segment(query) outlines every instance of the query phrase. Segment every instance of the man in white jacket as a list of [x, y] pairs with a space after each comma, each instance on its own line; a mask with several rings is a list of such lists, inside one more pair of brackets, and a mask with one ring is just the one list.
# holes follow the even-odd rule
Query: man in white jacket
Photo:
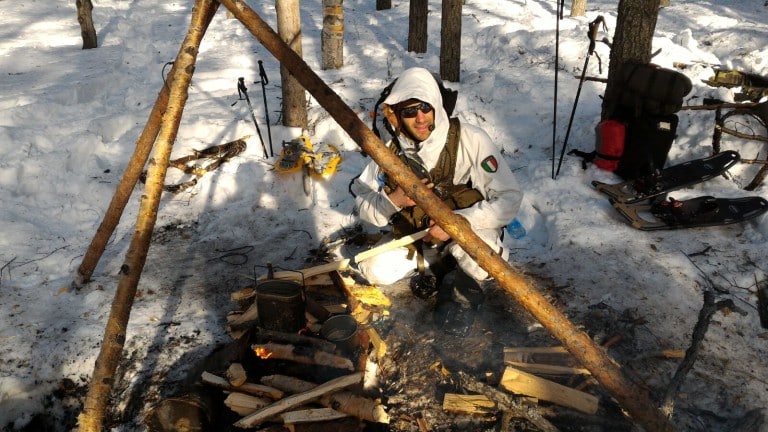
[[[501, 238], [502, 230], [517, 214], [523, 194], [516, 189], [512, 175], [499, 150], [483, 130], [468, 124], [458, 125], [457, 119], [449, 120], [438, 84], [432, 73], [422, 68], [411, 68], [402, 73], [383, 102], [384, 115], [395, 135], [387, 144], [405, 162], [424, 178], [424, 182], [458, 214], [466, 219], [476, 234], [507, 260], [508, 252], [503, 246]], [[405, 219], [412, 232], [429, 226], [429, 232], [420, 251], [414, 254], [413, 248], [402, 248], [383, 253], [360, 263], [359, 270], [373, 284], [388, 285], [417, 274], [422, 252], [425, 264], [437, 278], [438, 300], [435, 317], [436, 323], [447, 331], [455, 333], [465, 332], [471, 319], [461, 323], [449, 322], [449, 317], [467, 309], [478, 309], [481, 296], [479, 282], [488, 278], [488, 274], [441, 228], [429, 220], [404, 191], [390, 180], [373, 160], [353, 183], [357, 209], [361, 219], [378, 227], [393, 225], [394, 235], [405, 235], [401, 222]], [[430, 293], [422, 293], [421, 297], [427, 297]], [[382, 241], [392, 240], [386, 236]]]

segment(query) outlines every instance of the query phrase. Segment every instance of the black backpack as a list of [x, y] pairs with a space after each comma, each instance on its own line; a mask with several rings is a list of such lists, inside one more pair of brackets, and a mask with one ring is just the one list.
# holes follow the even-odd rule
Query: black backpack
[[[447, 113], [447, 114], [450, 119], [456, 104], [458, 95], [458, 91], [446, 87], [439, 75], [432, 73], [438, 85], [442, 97], [443, 107]], [[377, 123], [379, 107], [389, 95], [398, 78], [396, 78], [381, 91], [379, 99], [378, 99], [371, 114], [372, 120], [372, 125], [371, 129], [375, 133], [377, 137], [381, 138]], [[388, 121], [384, 117], [382, 121], [387, 132], [394, 136], [394, 131]]]
[[620, 85], [610, 95], [606, 94], [606, 110], [609, 114], [601, 124], [606, 121], [620, 122], [624, 127], [625, 132], [621, 143], [615, 143], [615, 137], [601, 136], [601, 128], [597, 128], [595, 151], [590, 153], [574, 150], [569, 153], [582, 157], [586, 169], [586, 162], [592, 162], [601, 157], [608, 140], [614, 150], [618, 149], [619, 153], [611, 152], [610, 163], [595, 165], [614, 172], [626, 180], [634, 179], [648, 175], [663, 168], [676, 134], [679, 119], [675, 113], [681, 109], [685, 97], [692, 89], [691, 81], [687, 76], [674, 70], [661, 68], [653, 64], [627, 63], [621, 66], [619, 74]]

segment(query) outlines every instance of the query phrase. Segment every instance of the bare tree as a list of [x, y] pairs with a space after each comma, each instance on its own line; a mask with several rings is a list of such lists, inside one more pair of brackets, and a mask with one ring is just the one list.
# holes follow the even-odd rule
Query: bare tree
[[322, 65], [323, 69], [337, 69], [343, 66], [344, 17], [343, 13], [342, 0], [323, 0], [323, 27], [321, 35]]
[[461, 34], [461, 24], [462, 0], [442, 0], [441, 38], [440, 61], [440, 75], [442, 79], [456, 82], [460, 81]]
[[391, 9], [392, 5], [392, 4], [391, 0], [376, 0], [376, 10], [382, 10]]
[[[280, 66], [281, 75], [283, 104], [282, 109], [284, 126], [295, 127], [306, 129], [308, 122], [307, 118], [305, 90], [283, 65]], [[276, 0], [277, 23], [279, 36], [289, 47], [301, 57], [302, 53], [299, 0]]]
[[571, 8], [571, 12], [570, 16], [572, 17], [585, 16], [586, 12], [586, 0], [573, 0]]
[[605, 102], [613, 100], [618, 90], [617, 75], [621, 65], [629, 61], [641, 63], [649, 63], [651, 58], [652, 40], [657, 21], [660, 0], [619, 0], [617, 19], [610, 56], [608, 78], [602, 110], [603, 119], [608, 115], [607, 109], [610, 104]]
[[83, 41], [83, 45], [82, 49], [89, 49], [97, 47], [97, 37], [92, 18], [92, 12], [93, 6], [91, 0], [76, 0], [77, 13], [78, 19], [81, 29], [81, 33]]
[[427, 51], [427, 26], [428, 0], [410, 0], [409, 19], [408, 52], [423, 53]]

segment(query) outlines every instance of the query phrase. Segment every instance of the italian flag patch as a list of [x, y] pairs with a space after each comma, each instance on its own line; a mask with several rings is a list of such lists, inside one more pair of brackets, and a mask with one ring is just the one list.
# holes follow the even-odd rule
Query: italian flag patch
[[481, 163], [482, 168], [487, 172], [491, 173], [495, 173], [496, 172], [498, 167], [498, 163], [494, 156], [487, 156]]

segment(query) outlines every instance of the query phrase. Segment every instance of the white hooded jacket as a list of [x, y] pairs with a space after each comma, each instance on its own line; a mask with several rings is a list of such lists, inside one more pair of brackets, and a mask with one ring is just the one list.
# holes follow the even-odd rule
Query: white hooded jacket
[[[511, 171], [505, 162], [499, 150], [483, 130], [472, 125], [462, 123], [453, 184], [469, 183], [483, 195], [484, 199], [470, 207], [454, 211], [468, 220], [474, 231], [493, 229], [499, 231], [515, 217], [522, 199], [522, 193], [516, 189]], [[411, 68], [401, 74], [384, 103], [390, 106], [409, 99], [417, 99], [428, 103], [435, 108], [435, 127], [428, 139], [420, 143], [414, 143], [403, 134], [398, 137], [404, 152], [416, 152], [427, 170], [434, 168], [446, 142], [449, 126], [448, 116], [443, 107], [440, 91], [433, 75], [424, 68]], [[393, 215], [400, 210], [389, 199], [383, 189], [382, 171], [375, 162], [371, 160], [355, 183], [356, 203], [360, 218], [378, 227], [385, 227]]]

